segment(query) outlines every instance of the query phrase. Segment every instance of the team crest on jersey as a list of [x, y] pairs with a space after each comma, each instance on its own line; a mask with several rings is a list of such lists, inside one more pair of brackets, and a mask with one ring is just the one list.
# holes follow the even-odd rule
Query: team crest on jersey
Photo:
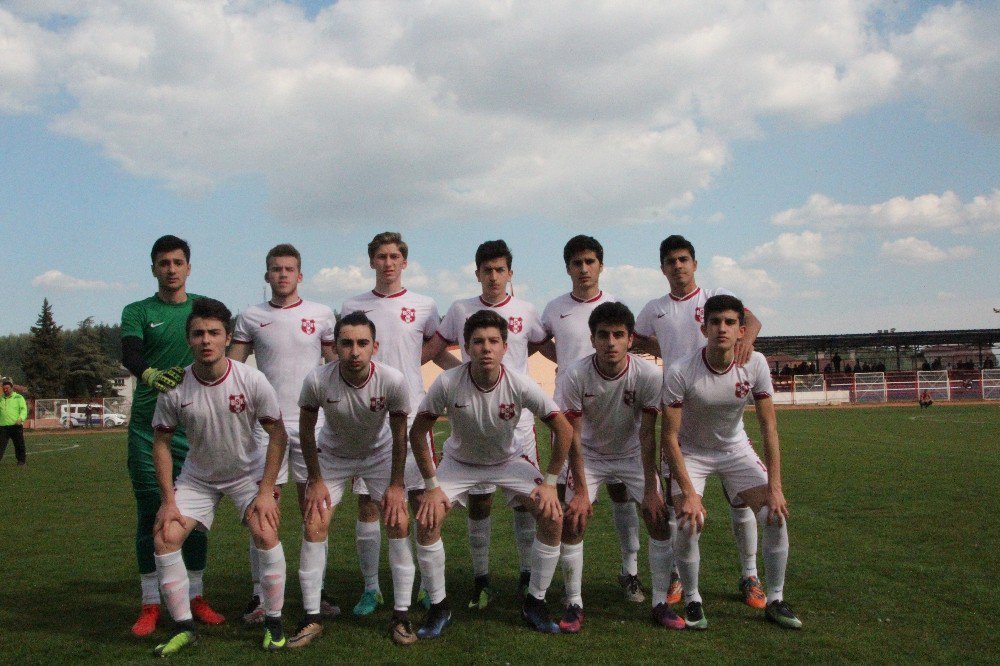
[[386, 396], [378, 396], [370, 398], [370, 410], [374, 412], [381, 411], [386, 408]]
[[702, 323], [704, 319], [704, 307], [698, 306], [695, 310], [694, 317], [697, 322]]
[[316, 329], [316, 324], [314, 319], [301, 319], [301, 328], [304, 333], [308, 335], [315, 333]]
[[623, 401], [626, 406], [631, 406], [635, 403], [636, 397], [636, 390], [625, 390], [623, 393]]
[[247, 400], [243, 393], [229, 396], [229, 411], [235, 414], [239, 414], [247, 410]]
[[499, 417], [503, 420], [512, 420], [515, 416], [515, 405], [512, 403], [501, 403], [499, 406]]
[[523, 317], [512, 317], [514, 316], [508, 318], [508, 328], [511, 333], [517, 334], [523, 330]]
[[400, 316], [401, 320], [406, 323], [411, 323], [415, 321], [415, 309], [413, 308], [402, 307], [401, 309]]
[[736, 384], [735, 389], [735, 394], [737, 398], [745, 398], [749, 394], [750, 390], [750, 383], [746, 381], [741, 381]]

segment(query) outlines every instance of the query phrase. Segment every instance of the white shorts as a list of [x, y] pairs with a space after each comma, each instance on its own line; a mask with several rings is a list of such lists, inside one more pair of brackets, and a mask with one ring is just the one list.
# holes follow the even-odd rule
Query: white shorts
[[342, 500], [348, 484], [353, 479], [364, 480], [367, 492], [375, 502], [380, 502], [391, 480], [392, 454], [390, 449], [374, 457], [358, 459], [337, 457], [327, 454], [320, 455], [319, 460], [323, 479], [331, 496], [332, 507], [336, 507]]
[[[645, 490], [645, 479], [640, 458], [609, 459], [597, 457], [588, 457], [585, 451], [583, 458], [588, 493], [591, 504], [596, 501], [600, 485], [623, 483], [631, 499], [641, 504]], [[566, 493], [565, 498], [568, 503], [576, 493], [571, 473], [566, 481]]]
[[[404, 482], [407, 491], [425, 490], [425, 486], [424, 479], [412, 451], [408, 447], [404, 473]], [[359, 477], [355, 477], [352, 487], [352, 493], [359, 495], [369, 495], [364, 481]], [[431, 460], [436, 462], [433, 437], [432, 432], [428, 432], [428, 439], [427, 443], [431, 456]]]
[[513, 458], [506, 462], [494, 465], [468, 465], [446, 455], [437, 469], [437, 478], [441, 488], [451, 501], [467, 506], [468, 497], [473, 489], [487, 485], [503, 489], [509, 506], [527, 503], [527, 497], [535, 487], [543, 482], [543, 475], [534, 462], [523, 456]]
[[[537, 467], [540, 465], [539, 453], [537, 443], [536, 434], [533, 418], [530, 422], [526, 421], [517, 425], [515, 429], [514, 438], [515, 442], [520, 444], [521, 448], [521, 456], [525, 457]], [[495, 484], [487, 483], [482, 483], [471, 489], [469, 494], [474, 495], [491, 495], [495, 492], [497, 488]]]
[[[730, 503], [739, 502], [738, 494], [749, 489], [767, 485], [768, 479], [766, 467], [752, 447], [748, 446], [744, 449], [733, 452], [703, 454], [696, 454], [682, 451], [686, 469], [695, 490], [699, 496], [703, 496], [707, 478], [715, 473], [721, 478], [724, 490]], [[679, 495], [681, 490], [677, 482], [668, 476], [671, 497]]]
[[[233, 481], [220, 484], [203, 481], [187, 474], [183, 470], [174, 482], [175, 502], [182, 515], [198, 522], [198, 530], [209, 531], [212, 525], [217, 507], [222, 497], [227, 496], [232, 500], [238, 509], [241, 521], [245, 521], [245, 511], [257, 496], [262, 472], [244, 476]], [[275, 494], [277, 500], [279, 492], [276, 487]]]

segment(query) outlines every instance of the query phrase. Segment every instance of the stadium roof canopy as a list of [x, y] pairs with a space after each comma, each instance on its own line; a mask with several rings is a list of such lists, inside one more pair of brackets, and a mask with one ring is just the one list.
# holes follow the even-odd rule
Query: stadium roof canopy
[[839, 351], [891, 347], [924, 347], [932, 345], [961, 345], [975, 347], [982, 351], [988, 351], [994, 345], [1000, 344], [1000, 329], [977, 329], [971, 330], [898, 332], [893, 330], [862, 334], [832, 334], [789, 336], [759, 336], [754, 344], [755, 349], [768, 356], [781, 353], [792, 355], [811, 354], [818, 352], [825, 352], [827, 356]]

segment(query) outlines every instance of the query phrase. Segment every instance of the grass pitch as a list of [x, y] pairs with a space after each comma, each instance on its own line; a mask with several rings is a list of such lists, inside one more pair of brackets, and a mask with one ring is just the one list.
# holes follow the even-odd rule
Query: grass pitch
[[[442, 639], [399, 649], [387, 638], [388, 609], [359, 620], [349, 613], [362, 589], [353, 542], [354, 500], [343, 503], [332, 525], [327, 585], [346, 613], [327, 623], [324, 637], [300, 652], [264, 655], [260, 650], [261, 629], [243, 629], [238, 618], [250, 593], [245, 530], [239, 527], [232, 505], [225, 499], [211, 535], [205, 596], [230, 619], [225, 626], [203, 628], [200, 644], [173, 661], [208, 663], [359, 661], [390, 663], [662, 662], [673, 659], [704, 662], [996, 662], [993, 631], [1000, 607], [996, 586], [1000, 465], [1000, 405], [935, 406], [931, 409], [900, 408], [779, 410], [785, 492], [791, 508], [791, 552], [785, 596], [806, 626], [802, 632], [782, 631], [736, 600], [738, 569], [727, 515], [716, 481], [707, 490], [708, 522], [702, 540], [701, 588], [710, 625], [708, 632], [672, 632], [651, 626], [649, 605], [626, 602], [615, 581], [619, 557], [606, 498], [598, 502], [585, 545], [585, 627], [580, 635], [541, 636], [523, 627], [518, 617], [516, 563], [509, 509], [494, 509], [492, 576], [501, 597], [484, 613], [463, 610], [472, 586], [463, 510], [454, 510], [445, 529], [449, 590], [455, 622]], [[150, 659], [152, 646], [168, 634], [164, 626], [150, 639], [137, 640], [128, 631], [138, 609], [138, 584], [133, 552], [134, 506], [125, 468], [125, 433], [119, 430], [94, 434], [35, 434], [28, 437], [29, 466], [17, 469], [11, 452], [0, 464], [3, 536], [0, 540], [0, 661], [9, 663], [132, 662]], [[282, 536], [290, 573], [286, 598], [286, 630], [292, 631], [301, 616], [297, 577], [300, 525], [292, 496], [284, 498]], [[558, 570], [548, 600], [555, 615], [562, 587]], [[391, 581], [383, 548], [382, 585], [387, 601], [391, 598]], [[648, 583], [644, 537], [639, 574]], [[747, 415], [748, 432], [758, 441], [755, 417]]]

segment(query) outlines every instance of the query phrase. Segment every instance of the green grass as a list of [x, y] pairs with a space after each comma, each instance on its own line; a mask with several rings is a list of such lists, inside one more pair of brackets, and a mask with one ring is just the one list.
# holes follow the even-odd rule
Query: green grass
[[[702, 590], [711, 627], [707, 632], [669, 632], [650, 625], [648, 605], [625, 602], [616, 583], [618, 555], [606, 498], [597, 504], [586, 542], [584, 588], [587, 616], [583, 634], [575, 636], [541, 636], [520, 625], [515, 598], [516, 558], [508, 509], [496, 510], [491, 570], [501, 597], [485, 614], [460, 609], [443, 639], [400, 649], [385, 634], [388, 610], [362, 620], [347, 616], [327, 623], [325, 636], [302, 652], [265, 656], [259, 651], [260, 629], [245, 630], [237, 620], [250, 591], [246, 559], [247, 536], [225, 500], [210, 538], [207, 596], [230, 620], [226, 626], [203, 629], [201, 644], [173, 661], [213, 662], [363, 660], [378, 662], [516, 663], [549, 661], [626, 662], [711, 661], [993, 662], [997, 656], [990, 632], [1000, 611], [995, 578], [997, 574], [1000, 405], [936, 406], [930, 410], [903, 408], [780, 410], [785, 492], [791, 505], [791, 554], [785, 595], [806, 626], [802, 632], [782, 631], [736, 600], [737, 566], [727, 514], [717, 482], [710, 482], [706, 500], [710, 515], [702, 541]], [[28, 468], [15, 468], [11, 451], [0, 464], [3, 532], [0, 541], [0, 661], [13, 663], [132, 662], [148, 659], [153, 645], [168, 633], [162, 628], [151, 639], [137, 640], [128, 633], [139, 604], [133, 550], [134, 507], [125, 469], [125, 433], [114, 431], [95, 435], [30, 435]], [[328, 586], [348, 613], [361, 590], [353, 539], [353, 500], [347, 501], [333, 521]], [[465, 606], [472, 582], [463, 511], [455, 511], [446, 525], [449, 591], [454, 606]], [[287, 630], [301, 617], [297, 577], [299, 522], [291, 497], [284, 500], [283, 540], [290, 570], [286, 607]], [[548, 599], [554, 612], [563, 587], [558, 571]], [[382, 589], [390, 599], [391, 583], [383, 548]], [[648, 583], [645, 544], [639, 570]], [[748, 414], [748, 428], [756, 442], [756, 420]]]

